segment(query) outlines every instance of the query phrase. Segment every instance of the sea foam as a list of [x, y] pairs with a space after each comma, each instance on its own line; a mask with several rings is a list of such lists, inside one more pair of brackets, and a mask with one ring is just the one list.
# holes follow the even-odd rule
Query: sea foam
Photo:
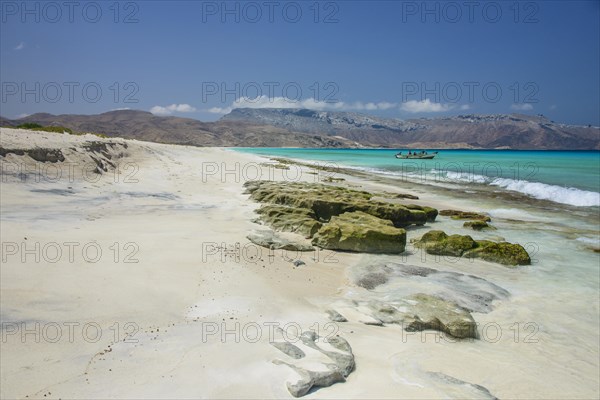
[[595, 206], [600, 206], [600, 193], [596, 192], [586, 191], [575, 188], [570, 188], [536, 182], [531, 182], [523, 180], [516, 180], [504, 178], [496, 178], [489, 184], [500, 187], [505, 189], [519, 192], [538, 199], [549, 200], [554, 202], [576, 206], [586, 207]]
[[497, 177], [490, 177], [478, 174], [430, 169], [426, 175], [419, 172], [401, 171], [392, 171], [369, 167], [349, 167], [352, 169], [383, 175], [393, 176], [426, 184], [431, 184], [437, 186], [448, 187], [448, 184], [477, 184], [495, 186], [508, 190], [521, 193], [537, 199], [554, 201], [558, 203], [581, 207], [600, 207], [600, 193], [573, 188], [536, 182]]
[[583, 207], [600, 206], [600, 193], [596, 192], [587, 191], [579, 189], [523, 180], [516, 180], [508, 178], [494, 177], [489, 177], [481, 175], [461, 172], [443, 171], [432, 170], [431, 173], [436, 174], [437, 178], [447, 182], [464, 183], [485, 184], [502, 188], [508, 190], [519, 192], [538, 199], [547, 200], [563, 204]]

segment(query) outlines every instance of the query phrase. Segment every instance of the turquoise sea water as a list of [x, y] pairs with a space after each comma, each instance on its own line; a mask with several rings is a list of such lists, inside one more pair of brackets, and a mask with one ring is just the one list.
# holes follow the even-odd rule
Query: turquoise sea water
[[313, 149], [291, 148], [242, 148], [236, 150], [255, 154], [313, 161], [358, 169], [415, 180], [425, 184], [471, 186], [485, 185], [505, 190], [518, 192], [531, 197], [579, 207], [600, 207], [600, 151], [523, 151], [501, 150], [440, 150], [434, 160], [405, 160], [397, 159], [393, 156], [401, 150], [405, 155], [408, 150], [404, 149]]

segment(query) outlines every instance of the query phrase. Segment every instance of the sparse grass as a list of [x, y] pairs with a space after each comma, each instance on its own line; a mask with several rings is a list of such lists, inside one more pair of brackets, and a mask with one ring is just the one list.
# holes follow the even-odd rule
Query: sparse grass
[[23, 123], [25, 124], [21, 124], [16, 127], [18, 129], [32, 129], [43, 128], [43, 126], [39, 124], [35, 123]]
[[25, 123], [15, 127], [18, 129], [26, 129], [36, 131], [54, 132], [58, 133], [62, 133], [66, 132], [73, 135], [73, 131], [71, 129], [60, 126], [43, 126], [39, 124], [35, 123]]
[[62, 133], [66, 132], [70, 134], [79, 136], [87, 134], [91, 134], [103, 138], [110, 138], [107, 135], [98, 133], [88, 132], [73, 132], [72, 129], [60, 126], [43, 126], [39, 124], [35, 123], [26, 123], [18, 125], [14, 128], [19, 129], [24, 129], [36, 131], [41, 131], [58, 133]]
[[91, 132], [73, 132], [72, 135], [82, 136], [83, 135], [90, 134], [94, 135], [98, 137], [105, 138], [109, 138], [111, 137], [104, 134], [97, 133]]
[[30, 130], [38, 131], [53, 132], [58, 133], [62, 133], [66, 132], [70, 134], [74, 134], [73, 133], [71, 129], [60, 126], [45, 126], [47, 127], [33, 128]]

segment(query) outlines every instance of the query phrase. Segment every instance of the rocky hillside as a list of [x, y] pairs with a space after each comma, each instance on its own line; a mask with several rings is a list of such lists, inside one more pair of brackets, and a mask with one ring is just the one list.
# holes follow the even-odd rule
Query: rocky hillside
[[304, 109], [243, 109], [236, 109], [215, 122], [204, 122], [188, 118], [156, 116], [148, 112], [131, 110], [114, 111], [96, 115], [57, 115], [38, 113], [19, 120], [0, 119], [0, 125], [11, 126], [31, 122], [47, 126], [63, 126], [78, 132], [90, 132], [154, 142], [206, 146], [289, 147], [381, 147], [396, 148], [400, 147], [427, 148], [558, 149], [572, 150], [579, 149], [600, 149], [600, 129], [596, 127], [575, 126], [556, 123], [544, 117], [518, 114], [502, 115], [464, 115], [442, 118], [402, 120], [380, 118], [357, 113], [316, 111]]
[[0, 124], [4, 126], [15, 126], [25, 123], [36, 123], [46, 126], [61, 126], [69, 128], [76, 132], [90, 132], [103, 134], [108, 136], [162, 143], [180, 144], [197, 146], [268, 147], [354, 147], [355, 143], [342, 139], [313, 134], [290, 132], [284, 129], [268, 125], [261, 125], [249, 122], [228, 121], [204, 122], [194, 119], [175, 117], [160, 117], [148, 112], [132, 110], [120, 110], [94, 115], [55, 115], [44, 113], [39, 113], [17, 120], [0, 119]]
[[221, 121], [234, 121], [269, 125], [295, 132], [318, 133], [337, 138], [344, 138], [361, 143], [366, 146], [391, 147], [466, 148], [552, 149], [600, 149], [600, 130], [596, 127], [587, 127], [558, 124], [542, 116], [534, 116], [518, 114], [502, 115], [464, 115], [443, 118], [403, 120], [378, 118], [356, 113], [319, 111], [300, 109], [236, 109], [223, 117]]

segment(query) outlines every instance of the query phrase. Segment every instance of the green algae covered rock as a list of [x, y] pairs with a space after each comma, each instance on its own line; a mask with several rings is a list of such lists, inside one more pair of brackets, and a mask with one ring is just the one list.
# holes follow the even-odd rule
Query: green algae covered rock
[[484, 240], [479, 240], [476, 248], [465, 253], [464, 256], [480, 258], [487, 261], [511, 266], [524, 265], [530, 265], [531, 261], [530, 257], [526, 250], [521, 245], [504, 242], [495, 242]]
[[350, 206], [347, 211], [360, 211], [382, 219], [385, 219], [391, 221], [395, 227], [403, 227], [414, 224], [415, 225], [424, 225], [427, 221], [427, 214], [422, 210], [411, 210], [401, 205], [371, 201], [366, 202], [360, 202]]
[[314, 212], [309, 209], [284, 206], [267, 204], [263, 206], [256, 211], [260, 216], [260, 220], [276, 230], [281, 231], [293, 232], [301, 234], [308, 238], [313, 236], [322, 226], [322, 223], [318, 221]]
[[319, 222], [327, 222], [333, 217], [348, 212], [360, 211], [379, 218], [390, 220], [395, 227], [403, 227], [411, 225], [422, 225], [429, 221], [433, 221], [437, 215], [437, 210], [429, 207], [414, 206], [410, 208], [403, 205], [371, 200], [373, 193], [317, 183], [260, 181], [251, 181], [244, 184], [252, 199], [258, 202], [311, 210]]
[[429, 254], [451, 256], [458, 257], [462, 256], [465, 252], [476, 247], [476, 243], [469, 235], [452, 235], [448, 236], [445, 232], [433, 230], [428, 232], [422, 237], [420, 241], [415, 244], [416, 247], [424, 248]]
[[325, 249], [349, 251], [373, 253], [391, 253], [395, 254], [404, 252], [406, 241], [406, 233], [404, 229], [394, 227], [390, 221], [375, 217], [369, 214], [358, 211], [356, 212], [349, 212], [336, 216], [332, 217], [329, 223], [324, 225], [315, 235], [312, 242], [315, 245]]
[[463, 224], [463, 227], [468, 228], [470, 228], [476, 231], [480, 231], [484, 229], [497, 229], [490, 225], [486, 222], [482, 220], [475, 220], [473, 221], [468, 221]]
[[477, 220], [482, 220], [486, 222], [490, 222], [491, 218], [484, 214], [479, 213], [462, 211], [458, 210], [440, 210], [439, 215], [445, 216], [449, 216], [453, 219], [457, 219], [458, 220], [462, 219]]
[[411, 210], [420, 210], [424, 212], [425, 212], [427, 219], [428, 222], [434, 222], [438, 214], [438, 210], [434, 208], [426, 206], [415, 205], [413, 204], [408, 204], [403, 206]]
[[527, 252], [521, 245], [504, 242], [494, 242], [486, 240], [475, 241], [469, 235], [447, 235], [444, 231], [434, 230], [426, 233], [420, 240], [415, 243], [416, 247], [422, 248], [429, 254], [459, 257], [461, 256], [479, 258], [487, 261], [494, 262], [509, 266], [526, 265], [530, 265], [531, 261]]

